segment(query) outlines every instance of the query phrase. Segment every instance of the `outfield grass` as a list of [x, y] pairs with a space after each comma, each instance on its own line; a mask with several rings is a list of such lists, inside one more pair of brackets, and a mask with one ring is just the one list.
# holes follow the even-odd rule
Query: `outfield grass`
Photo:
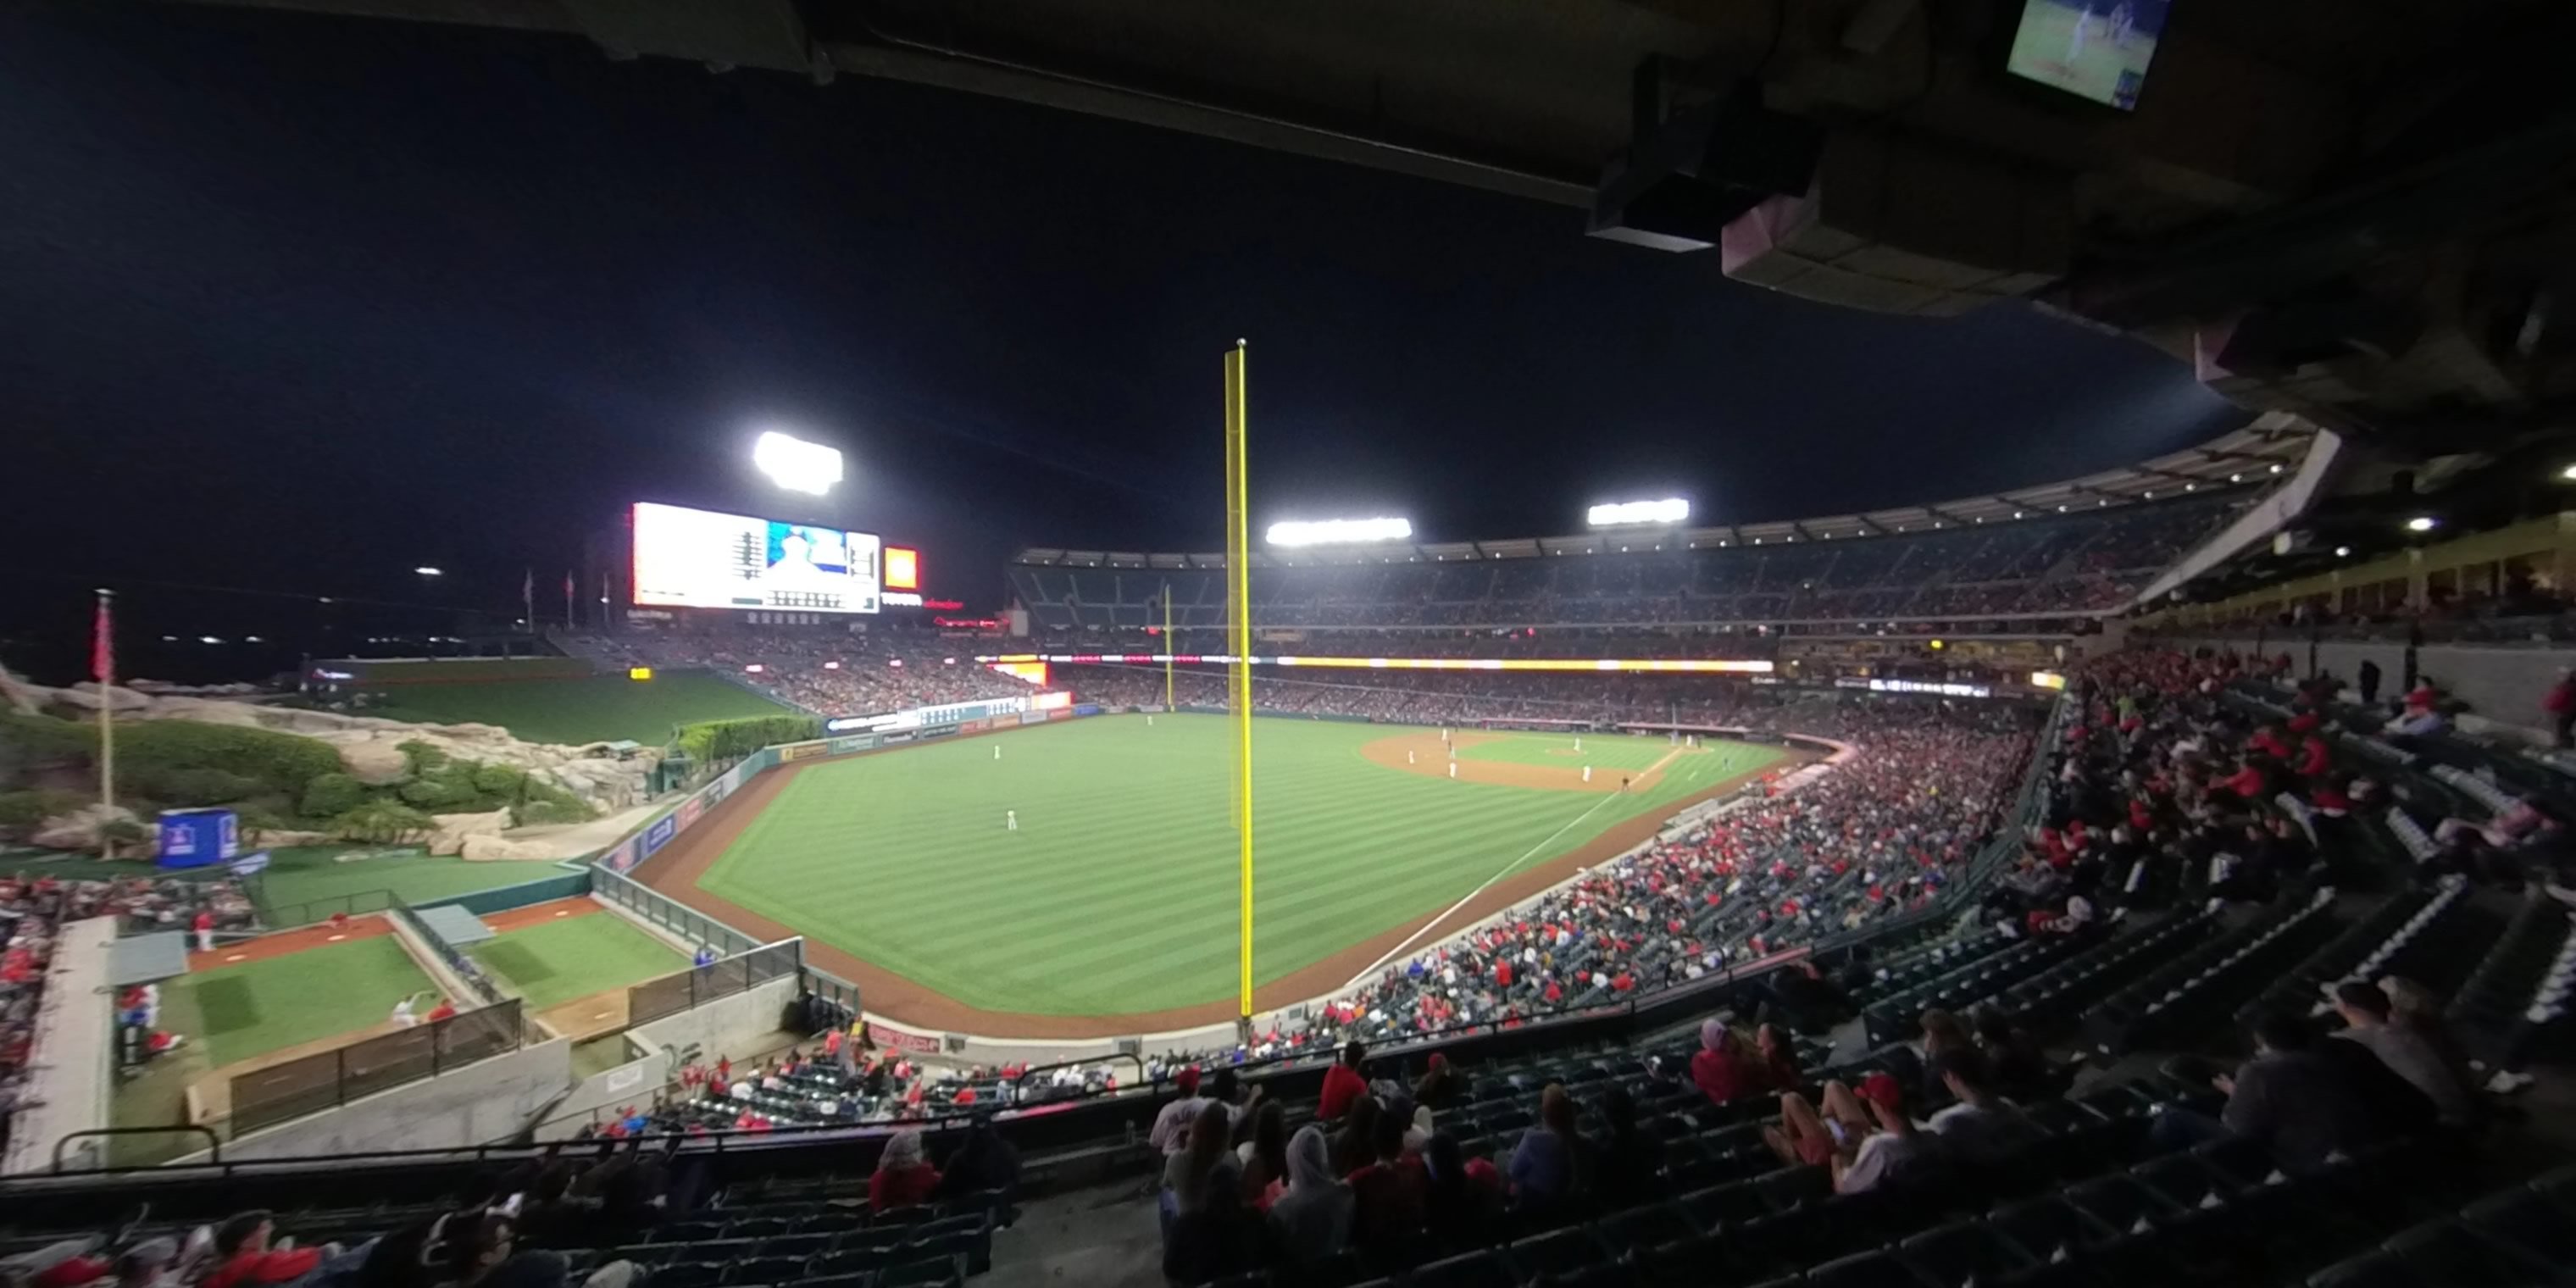
[[[1222, 716], [1106, 717], [832, 762], [798, 772], [701, 880], [710, 892], [970, 1005], [991, 1010], [1097, 1016], [1192, 1005], [1231, 997], [1236, 970], [1237, 864], [1229, 801], [1231, 730]], [[1776, 748], [1716, 742], [1675, 762], [1654, 787], [1628, 794], [1541, 790], [1449, 780], [1372, 764], [1360, 751], [1367, 742], [1413, 731], [1341, 723], [1264, 720], [1256, 723], [1257, 980], [1273, 979], [1451, 904], [1488, 881], [1576, 849], [1618, 820], [1668, 813], [1678, 800], [1782, 758]], [[1468, 749], [1564, 767], [1573, 758], [1543, 755], [1571, 738], [1533, 733]], [[1659, 739], [1607, 739], [1600, 745], [1653, 762], [1672, 749]], [[1005, 830], [1005, 810], [1016, 811], [1020, 830]]]
[[530, 1007], [538, 1010], [688, 968], [688, 958], [614, 914], [592, 913], [510, 931], [467, 949], [468, 954], [527, 1001]]
[[627, 740], [658, 747], [670, 739], [675, 724], [706, 720], [790, 713], [790, 709], [711, 674], [677, 673], [639, 682], [617, 675], [585, 678], [407, 686], [387, 691], [388, 705], [368, 707], [363, 714], [423, 723], [487, 723], [501, 726], [525, 741], [564, 744]]
[[163, 985], [163, 1027], [203, 1045], [206, 1064], [216, 1068], [273, 1051], [360, 1030], [385, 1019], [403, 996], [436, 988], [392, 936], [375, 936], [262, 960], [191, 973]]

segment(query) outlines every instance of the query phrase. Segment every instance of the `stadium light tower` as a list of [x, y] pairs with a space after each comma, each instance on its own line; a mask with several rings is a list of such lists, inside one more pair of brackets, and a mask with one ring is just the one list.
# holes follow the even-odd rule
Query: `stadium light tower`
[[1409, 521], [1403, 518], [1378, 517], [1365, 519], [1344, 519], [1313, 521], [1282, 521], [1270, 525], [1265, 533], [1268, 543], [1275, 546], [1346, 545], [1407, 539], [1413, 531]]
[[1676, 498], [1597, 504], [1589, 507], [1587, 515], [1589, 525], [1596, 528], [1622, 526], [1679, 524], [1689, 517], [1690, 505], [1686, 499]]
[[838, 449], [802, 440], [781, 432], [772, 430], [761, 433], [754, 445], [753, 460], [756, 467], [782, 489], [818, 496], [824, 495], [843, 478], [842, 456]]
[[414, 572], [419, 576], [436, 578], [444, 575], [443, 569], [435, 566], [422, 565], [415, 568]]

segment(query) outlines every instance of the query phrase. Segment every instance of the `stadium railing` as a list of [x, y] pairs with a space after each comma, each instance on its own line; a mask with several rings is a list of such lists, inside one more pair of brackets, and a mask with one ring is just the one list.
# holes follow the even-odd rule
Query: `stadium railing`
[[635, 984], [628, 989], [628, 1023], [639, 1024], [677, 1014], [705, 1003], [742, 993], [768, 981], [799, 974], [802, 966], [802, 939], [790, 939], [721, 958], [708, 964]]
[[321, 923], [340, 913], [354, 916], [388, 912], [392, 907], [393, 893], [387, 889], [376, 889], [285, 904], [257, 904], [262, 921], [270, 930], [283, 930]]
[[603, 868], [594, 870], [592, 893], [693, 944], [713, 946], [722, 955], [731, 956], [747, 953], [761, 947], [763, 943], [620, 874]]
[[524, 1037], [520, 999], [505, 998], [491, 1005], [232, 1077], [229, 1133], [234, 1141], [251, 1131], [294, 1119], [517, 1049]]

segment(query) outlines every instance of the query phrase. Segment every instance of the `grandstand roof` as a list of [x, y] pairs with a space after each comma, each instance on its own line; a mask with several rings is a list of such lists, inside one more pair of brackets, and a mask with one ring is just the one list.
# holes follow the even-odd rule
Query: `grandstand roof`
[[[1934, 503], [1794, 520], [1684, 528], [1632, 528], [1565, 536], [1446, 542], [1378, 543], [1361, 546], [1255, 551], [1255, 567], [1406, 561], [1446, 562], [1624, 551], [1636, 548], [1714, 548], [1867, 538], [2151, 503], [2214, 490], [2261, 487], [2290, 475], [2308, 448], [2316, 426], [2295, 416], [2274, 413], [2202, 445], [2130, 466], [2053, 483]], [[1031, 547], [1015, 555], [1015, 562], [1043, 566], [1181, 569], [1224, 567], [1223, 553], [1162, 553]]]

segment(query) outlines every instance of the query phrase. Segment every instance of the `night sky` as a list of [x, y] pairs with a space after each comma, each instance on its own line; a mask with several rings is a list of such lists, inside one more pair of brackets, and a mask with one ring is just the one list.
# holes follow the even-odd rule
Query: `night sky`
[[[1205, 550], [1219, 547], [1219, 353], [1250, 338], [1255, 520], [1395, 512], [1432, 540], [1572, 533], [1589, 501], [1681, 493], [1711, 522], [1789, 518], [1992, 491], [2119, 465], [2201, 440], [2247, 419], [2150, 349], [2003, 307], [1950, 323], [1862, 315], [1726, 283], [1715, 262], [1584, 239], [1580, 212], [1016, 104], [846, 76], [827, 88], [779, 74], [607, 60], [585, 41], [251, 11], [36, 3], [0, 11], [0, 359], [9, 549], [0, 632], [22, 652], [101, 582], [173, 612], [182, 585], [506, 605], [531, 564], [543, 589], [636, 498], [842, 523], [923, 547], [931, 593], [998, 608], [1003, 559], [1023, 544]], [[771, 425], [843, 447], [853, 480], [819, 505], [783, 496], [747, 468], [749, 437]], [[210, 618], [257, 630], [256, 599]], [[408, 570], [426, 562], [453, 574], [429, 591]]]

